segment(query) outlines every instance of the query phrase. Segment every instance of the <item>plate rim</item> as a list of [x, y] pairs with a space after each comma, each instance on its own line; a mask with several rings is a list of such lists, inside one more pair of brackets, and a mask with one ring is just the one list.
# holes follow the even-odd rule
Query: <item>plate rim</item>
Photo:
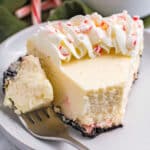
[[[29, 145], [28, 145], [21, 140], [15, 136], [12, 135], [7, 129], [8, 128], [5, 128], [3, 124], [0, 122], [0, 131], [4, 134], [5, 134], [7, 139], [12, 142], [15, 146], [19, 148], [27, 150], [25, 149], [34, 149], [33, 147], [29, 147]], [[34, 29], [35, 28], [40, 26], [46, 24], [46, 23], [47, 22], [36, 25], [33, 25], [22, 30], [16, 33], [9, 37], [1, 43], [0, 44], [0, 49], [3, 47], [5, 47], [9, 41], [17, 36], [18, 36], [24, 33], [25, 32], [29, 32], [29, 31]], [[144, 34], [148, 34], [150, 37], [150, 28], [146, 28], [148, 29], [144, 29]], [[1, 111], [1, 105], [0, 107], [0, 113]], [[17, 145], [15, 144], [16, 142], [17, 144]]]

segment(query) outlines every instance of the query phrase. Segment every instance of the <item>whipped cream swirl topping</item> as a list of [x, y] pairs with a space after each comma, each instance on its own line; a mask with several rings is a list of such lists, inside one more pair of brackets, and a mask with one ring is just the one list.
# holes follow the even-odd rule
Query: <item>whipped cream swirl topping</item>
[[103, 51], [109, 54], [113, 48], [116, 54], [130, 56], [134, 56], [139, 55], [143, 48], [143, 24], [142, 20], [140, 20], [138, 16], [131, 17], [127, 12], [128, 11], [123, 11], [123, 13], [113, 15], [109, 17], [103, 17], [97, 13], [92, 13], [94, 14], [84, 16], [80, 15], [74, 17], [67, 21], [60, 21], [52, 23], [48, 23], [42, 30], [45, 30], [48, 34], [49, 41], [52, 46], [58, 51], [59, 57], [62, 60], [66, 61], [70, 61], [72, 57], [77, 58], [75, 59], [80, 59], [87, 55], [91, 58], [93, 58], [99, 55], [100, 56]]

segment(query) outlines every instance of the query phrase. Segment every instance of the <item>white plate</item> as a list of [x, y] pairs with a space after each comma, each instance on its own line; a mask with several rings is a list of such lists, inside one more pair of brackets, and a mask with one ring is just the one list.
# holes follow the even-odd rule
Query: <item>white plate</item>
[[[140, 149], [149, 150], [150, 148], [150, 93], [150, 62], [150, 32], [145, 32], [145, 47], [140, 70], [139, 78], [133, 86], [132, 91], [130, 95], [126, 113], [124, 120], [124, 127], [100, 135], [93, 139], [83, 138], [79, 133], [72, 129], [70, 129], [70, 133], [81, 142], [88, 146], [92, 150], [126, 150], [131, 149], [142, 150]], [[40, 150], [68, 150], [75, 149], [70, 146], [66, 144], [57, 142], [49, 142], [41, 141], [31, 136], [22, 126], [12, 111], [6, 108], [5, 109], [1, 104], [0, 109], [0, 125], [3, 130], [9, 137], [9, 139], [14, 141], [20, 149], [26, 148], [30, 148]], [[18, 58], [18, 56], [25, 54], [26, 50], [25, 45], [27, 38], [37, 30], [37, 26], [34, 26], [24, 30], [13, 36], [3, 43], [0, 47], [0, 77], [2, 82], [2, 73], [8, 66], [12, 62]], [[2, 93], [0, 97], [2, 103]]]

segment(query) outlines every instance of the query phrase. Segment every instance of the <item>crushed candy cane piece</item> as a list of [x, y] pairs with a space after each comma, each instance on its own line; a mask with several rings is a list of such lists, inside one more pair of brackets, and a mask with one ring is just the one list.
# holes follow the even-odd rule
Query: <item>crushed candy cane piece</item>
[[103, 20], [100, 24], [100, 26], [103, 30], [107, 30], [109, 26], [108, 23], [107, 23], [104, 21]]
[[124, 24], [122, 28], [124, 32], [125, 31], [127, 30], [125, 25]]
[[[60, 20], [57, 24], [58, 28], [59, 31], [63, 32], [62, 22]], [[57, 31], [56, 30], [56, 32], [57, 32]]]
[[99, 54], [101, 55], [102, 51], [102, 47], [101, 49], [100, 45], [96, 45], [95, 47], [94, 45], [94, 51]]
[[90, 31], [92, 28], [91, 24], [90, 26], [88, 25], [81, 25], [79, 28], [80, 32], [86, 33]]
[[65, 57], [69, 56], [69, 54], [65, 48], [64, 50], [64, 48], [61, 44], [58, 48], [63, 56]]
[[123, 15], [119, 15], [118, 17], [123, 20], [125, 21], [126, 19], [127, 18]]
[[137, 42], [135, 39], [133, 42], [133, 46], [135, 46]]
[[108, 119], [106, 121], [106, 125], [110, 127], [112, 126], [112, 120]]
[[133, 16], [133, 20], [135, 21], [139, 20], [139, 16]]
[[72, 26], [71, 23], [67, 23], [67, 26]]
[[62, 48], [61, 44], [59, 47], [59, 50], [63, 49]]
[[83, 125], [83, 126], [86, 130], [87, 133], [91, 133], [93, 129], [95, 126], [95, 124], [90, 124], [92, 125]]
[[84, 23], [87, 24], [88, 22], [88, 20], [84, 20]]

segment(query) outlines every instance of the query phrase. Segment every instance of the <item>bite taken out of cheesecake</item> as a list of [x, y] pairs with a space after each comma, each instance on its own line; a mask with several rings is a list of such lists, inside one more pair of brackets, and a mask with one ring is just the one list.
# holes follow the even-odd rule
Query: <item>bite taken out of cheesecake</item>
[[140, 60], [140, 56], [143, 50], [143, 22], [136, 16], [132, 17], [125, 11], [122, 13], [103, 18], [100, 14], [95, 13], [84, 16], [76, 16], [65, 22], [57, 21], [59, 22], [49, 23], [34, 35], [28, 39], [27, 44], [28, 53], [36, 56], [40, 58], [40, 61], [48, 77], [52, 83], [54, 90], [54, 111], [57, 112], [64, 122], [71, 125], [75, 128], [81, 131], [83, 135], [93, 137], [101, 132], [109, 130], [113, 128], [119, 127], [122, 125], [129, 92], [131, 88], [132, 84], [136, 77], [138, 71]]
[[17, 114], [24, 113], [43, 107], [49, 106], [53, 99], [53, 90], [52, 86], [50, 82], [47, 78], [45, 73], [41, 66], [40, 62], [38, 58], [31, 55], [28, 56], [20, 57], [17, 61], [11, 64], [8, 69], [4, 72], [3, 85], [3, 89], [5, 96], [4, 101], [4, 105], [14, 109], [14, 110]]

